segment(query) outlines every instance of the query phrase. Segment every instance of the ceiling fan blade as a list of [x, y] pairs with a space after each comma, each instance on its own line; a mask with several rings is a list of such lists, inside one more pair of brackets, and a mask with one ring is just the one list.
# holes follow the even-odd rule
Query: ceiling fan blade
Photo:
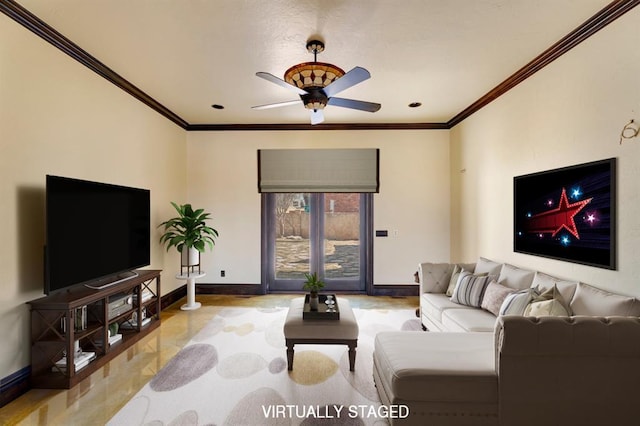
[[376, 112], [381, 108], [381, 104], [369, 102], [350, 99], [331, 97], [326, 104], [330, 105], [353, 109], [365, 111], [370, 112]]
[[324, 117], [323, 112], [320, 108], [316, 110], [311, 110], [311, 124], [314, 125], [322, 123], [324, 121]]
[[303, 103], [302, 102], [299, 98], [298, 100], [294, 100], [276, 103], [261, 105], [250, 107], [253, 109], [259, 110], [266, 109], [276, 108], [281, 107], [299, 104]]
[[369, 72], [365, 69], [361, 67], [356, 67], [351, 70], [335, 81], [327, 86], [323, 89], [328, 98], [359, 83], [370, 78], [371, 76]]
[[269, 73], [263, 72], [257, 72], [256, 75], [257, 76], [271, 82], [293, 91], [300, 95], [308, 94], [308, 92], [295, 86], [290, 84], [283, 80]]

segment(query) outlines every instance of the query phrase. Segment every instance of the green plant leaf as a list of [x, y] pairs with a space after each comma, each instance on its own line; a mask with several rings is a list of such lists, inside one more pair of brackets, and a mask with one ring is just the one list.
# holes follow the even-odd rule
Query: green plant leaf
[[218, 231], [206, 225], [206, 220], [210, 219], [210, 214], [201, 209], [194, 210], [190, 204], [179, 205], [174, 202], [170, 202], [178, 214], [178, 216], [167, 220], [161, 223], [158, 227], [164, 227], [164, 232], [160, 239], [161, 245], [166, 245], [167, 252], [172, 247], [176, 247], [180, 252], [184, 246], [188, 248], [193, 247], [204, 253], [207, 244], [212, 250], [215, 244], [215, 238], [219, 237]]

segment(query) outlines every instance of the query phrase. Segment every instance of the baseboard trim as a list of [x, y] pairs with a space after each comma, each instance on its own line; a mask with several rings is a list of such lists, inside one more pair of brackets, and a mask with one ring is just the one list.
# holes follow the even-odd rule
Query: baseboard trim
[[415, 296], [419, 296], [419, 286], [415, 285], [373, 285], [371, 291], [371, 295], [376, 296], [391, 296], [400, 297]]
[[[196, 294], [215, 294], [238, 295], [261, 295], [266, 294], [263, 286], [259, 284], [230, 284], [196, 283]], [[370, 291], [372, 296], [395, 296], [400, 297], [415, 296], [419, 296], [419, 286], [415, 285], [373, 285]], [[343, 294], [366, 294], [362, 291], [347, 291], [345, 292], [337, 292]], [[291, 293], [291, 291], [270, 291], [269, 294], [287, 293]]]
[[31, 366], [27, 366], [16, 372], [0, 380], [0, 408], [6, 405], [23, 394], [30, 390], [29, 379], [31, 372]]
[[214, 284], [196, 283], [196, 294], [217, 294], [240, 295], [261, 295], [265, 294], [263, 286], [259, 284], [232, 284], [228, 285], [224, 284]]
[[169, 306], [183, 298], [187, 296], [187, 288], [186, 284], [185, 284], [170, 292], [165, 295], [161, 296], [161, 310], [165, 310]]

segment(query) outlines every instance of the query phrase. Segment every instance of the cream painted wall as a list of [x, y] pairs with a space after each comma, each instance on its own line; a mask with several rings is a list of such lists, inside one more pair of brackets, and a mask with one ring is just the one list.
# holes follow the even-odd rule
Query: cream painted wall
[[[447, 261], [449, 257], [449, 131], [418, 131], [332, 131], [268, 132], [190, 132], [188, 136], [188, 201], [213, 213], [213, 225], [221, 233], [213, 252], [207, 252], [202, 258], [203, 269], [209, 274], [199, 282], [223, 284], [260, 284], [260, 271], [261, 199], [257, 189], [257, 149], [277, 148], [380, 148], [380, 193], [374, 195], [374, 229], [388, 229], [390, 237], [374, 239], [374, 284], [411, 284], [418, 263], [427, 260]], [[226, 278], [219, 277], [221, 269], [226, 270]], [[392, 230], [397, 230], [397, 238], [392, 235]]]
[[[159, 223], [172, 215], [170, 200], [183, 198], [186, 193], [186, 132], [138, 101], [37, 37], [4, 15], [0, 15], [0, 197], [0, 223], [4, 224], [0, 254], [0, 361], [0, 379], [30, 364], [30, 316], [26, 302], [43, 296], [44, 191], [46, 173], [151, 189], [152, 223]], [[150, 268], [163, 269], [163, 293], [168, 292], [184, 284], [173, 279], [179, 267], [178, 255], [166, 254], [156, 242], [160, 234], [154, 228]], [[90, 230], [79, 230], [69, 237], [78, 239], [78, 250], [91, 250]]]
[[[152, 191], [152, 221], [157, 224], [174, 214], [168, 201], [189, 202], [213, 212], [213, 225], [222, 233], [215, 250], [203, 256], [204, 269], [209, 273], [202, 281], [224, 284], [260, 284], [260, 197], [257, 192], [257, 150], [263, 148], [379, 148], [381, 152], [381, 192], [374, 197], [374, 229], [389, 229], [391, 237], [374, 239], [374, 284], [410, 284], [418, 261], [473, 260], [482, 255], [640, 296], [638, 250], [640, 239], [640, 138], [618, 145], [619, 132], [631, 117], [640, 123], [640, 52], [638, 48], [640, 10], [634, 10], [452, 130], [448, 131], [196, 132], [187, 133], [4, 16], [0, 17], [0, 196], [4, 203], [0, 213], [0, 223], [6, 224], [0, 251], [0, 342], [0, 378], [8, 376], [29, 364], [29, 316], [26, 301], [42, 296], [42, 245], [44, 241], [44, 176], [48, 173], [148, 188]], [[512, 252], [512, 176], [610, 157], [619, 157], [618, 271], [609, 271]], [[163, 269], [163, 294], [184, 284], [174, 278], [179, 256], [152, 243], [152, 268]], [[218, 275], [222, 268], [228, 273], [225, 279]], [[154, 229], [154, 242], [161, 235]]]
[[[483, 256], [575, 279], [615, 291], [640, 296], [640, 264], [638, 257], [640, 240], [640, 138], [619, 142], [620, 131], [631, 118], [640, 123], [640, 51], [637, 44], [640, 39], [640, 8], [636, 8], [468, 119], [451, 130], [452, 234], [452, 260], [471, 261]], [[513, 252], [513, 176], [612, 157], [618, 157], [618, 271], [612, 271]]]

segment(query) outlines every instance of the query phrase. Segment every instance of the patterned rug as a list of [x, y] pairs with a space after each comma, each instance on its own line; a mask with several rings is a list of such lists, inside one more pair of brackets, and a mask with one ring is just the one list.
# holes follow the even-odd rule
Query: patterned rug
[[359, 335], [355, 368], [354, 372], [349, 371], [347, 347], [343, 345], [296, 345], [293, 370], [287, 371], [286, 350], [283, 327], [288, 308], [266, 309], [230, 307], [222, 310], [141, 390], [110, 420], [109, 425], [224, 425], [234, 426], [263, 425], [383, 425], [388, 424], [372, 380], [372, 357], [374, 337], [379, 331], [402, 330], [420, 330], [420, 324], [413, 310], [353, 309], [359, 325]]

